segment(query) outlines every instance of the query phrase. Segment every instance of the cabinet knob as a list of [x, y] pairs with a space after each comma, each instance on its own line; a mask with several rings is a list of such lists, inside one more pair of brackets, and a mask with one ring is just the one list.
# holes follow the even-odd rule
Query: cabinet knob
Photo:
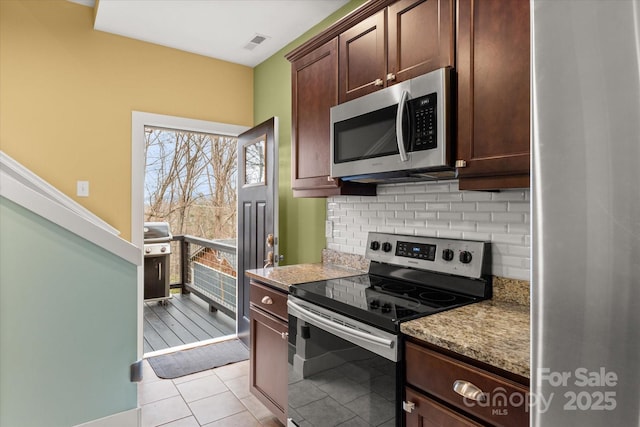
[[403, 401], [402, 404], [403, 410], [408, 413], [412, 413], [412, 412], [415, 408], [415, 403], [410, 401]]
[[396, 75], [392, 73], [388, 73], [386, 79], [387, 77], [387, 81], [395, 81], [396, 79]]
[[288, 334], [289, 336], [288, 332], [282, 332], [281, 335], [282, 339], [287, 340], [288, 338]]
[[261, 301], [264, 304], [269, 305], [273, 304], [273, 302], [272, 298], [268, 296], [264, 296]]
[[472, 383], [465, 380], [456, 380], [453, 384], [453, 391], [465, 398], [479, 402], [485, 402], [487, 398], [483, 391]]
[[384, 85], [384, 81], [381, 79], [377, 79], [374, 81], [374, 85], [380, 87]]

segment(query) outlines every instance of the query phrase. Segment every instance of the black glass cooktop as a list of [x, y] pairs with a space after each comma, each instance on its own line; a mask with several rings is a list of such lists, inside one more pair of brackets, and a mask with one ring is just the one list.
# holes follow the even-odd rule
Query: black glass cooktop
[[401, 322], [413, 319], [475, 302], [481, 299], [445, 291], [423, 284], [417, 284], [369, 274], [300, 284], [290, 287], [291, 294], [299, 298], [359, 320], [392, 332], [399, 332], [399, 326]]

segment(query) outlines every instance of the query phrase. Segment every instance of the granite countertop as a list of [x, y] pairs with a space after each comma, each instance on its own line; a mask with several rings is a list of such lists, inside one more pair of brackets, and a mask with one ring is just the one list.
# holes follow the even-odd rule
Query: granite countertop
[[404, 334], [513, 373], [530, 378], [530, 315], [529, 306], [493, 299], [473, 304], [403, 323], [400, 329]]
[[287, 266], [255, 269], [245, 271], [246, 275], [263, 283], [266, 283], [288, 292], [290, 286], [297, 284], [316, 281], [332, 279], [364, 274], [367, 272], [348, 267], [322, 263], [315, 264], [299, 264]]

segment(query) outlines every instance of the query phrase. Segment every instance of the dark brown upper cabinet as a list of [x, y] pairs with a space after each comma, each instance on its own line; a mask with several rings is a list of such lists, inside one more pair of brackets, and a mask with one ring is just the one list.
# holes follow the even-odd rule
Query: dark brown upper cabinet
[[339, 103], [345, 102], [373, 92], [382, 88], [446, 66], [453, 66], [454, 54], [454, 7], [453, 0], [400, 0], [359, 22], [339, 35]]
[[460, 179], [459, 184], [460, 189], [479, 189], [486, 190], [529, 187], [530, 155], [530, 0], [458, 0], [457, 43], [457, 155]]
[[375, 195], [374, 185], [353, 184], [330, 178], [330, 107], [337, 105], [337, 74], [338, 70], [337, 39], [335, 38], [292, 62], [292, 188], [294, 197], [323, 197], [346, 194]]

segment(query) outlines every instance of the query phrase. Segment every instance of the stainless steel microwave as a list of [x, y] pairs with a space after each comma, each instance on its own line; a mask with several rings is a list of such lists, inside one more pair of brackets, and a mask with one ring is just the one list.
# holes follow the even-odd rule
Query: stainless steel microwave
[[358, 182], [386, 182], [446, 178], [453, 178], [455, 174], [450, 146], [450, 90], [451, 68], [442, 68], [331, 108], [331, 176]]

